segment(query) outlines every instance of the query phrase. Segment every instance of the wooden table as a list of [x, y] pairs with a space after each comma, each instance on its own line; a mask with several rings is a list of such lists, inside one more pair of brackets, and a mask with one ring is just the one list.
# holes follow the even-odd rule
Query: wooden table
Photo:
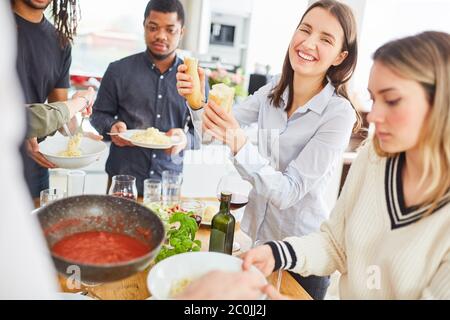
[[[83, 287], [82, 290], [88, 292], [88, 295], [94, 298], [108, 300], [142, 300], [147, 299], [151, 296], [146, 284], [147, 276], [149, 271], [148, 269], [126, 279], [120, 281], [108, 283], [93, 287]], [[309, 295], [295, 280], [288, 272], [283, 271], [280, 290], [282, 294], [289, 296], [293, 299], [308, 300], [312, 299]], [[239, 255], [251, 247], [251, 240], [239, 229], [239, 225], [236, 226], [235, 239], [241, 246], [241, 250], [234, 254]], [[201, 226], [197, 233], [196, 238], [202, 241], [202, 251], [208, 251], [210, 228], [205, 226]], [[67, 288], [66, 282], [66, 278], [60, 275], [59, 281], [62, 291], [67, 292], [79, 292], [80, 289], [71, 290]], [[275, 272], [267, 278], [270, 284], [276, 285], [278, 272]], [[195, 198], [198, 200], [217, 201], [217, 199], [207, 198]], [[40, 202], [35, 200], [35, 205]]]

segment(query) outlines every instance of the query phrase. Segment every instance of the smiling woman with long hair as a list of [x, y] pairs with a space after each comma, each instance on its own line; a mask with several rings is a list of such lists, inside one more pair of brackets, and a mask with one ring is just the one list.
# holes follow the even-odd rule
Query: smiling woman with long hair
[[[282, 72], [245, 101], [237, 106], [229, 113], [209, 99], [203, 110], [191, 112], [198, 129], [202, 128], [230, 148], [235, 167], [241, 176], [253, 186], [241, 225], [242, 230], [255, 241], [280, 240], [289, 235], [303, 236], [318, 230], [320, 225], [330, 214], [324, 198], [330, 178], [341, 163], [343, 153], [348, 145], [352, 129], [359, 130], [360, 116], [349, 100], [346, 85], [353, 73], [357, 60], [357, 37], [356, 24], [352, 11], [347, 5], [331, 0], [321, 0], [311, 5], [302, 16], [288, 46]], [[293, 274], [297, 281], [315, 298], [320, 299], [324, 297], [328, 284], [328, 279], [313, 276], [306, 278]], [[186, 96], [192, 92], [191, 80], [184, 65], [179, 67], [177, 88], [180, 94]], [[254, 146], [241, 128], [254, 123], [258, 124], [258, 145]], [[199, 76], [204, 82], [204, 73], [200, 67]]]

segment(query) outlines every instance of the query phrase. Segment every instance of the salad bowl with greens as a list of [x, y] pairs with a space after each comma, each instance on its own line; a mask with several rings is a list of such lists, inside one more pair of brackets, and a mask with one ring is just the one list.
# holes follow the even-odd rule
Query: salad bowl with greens
[[157, 203], [150, 203], [145, 205], [159, 216], [162, 221], [166, 231], [166, 240], [155, 259], [155, 264], [171, 256], [182, 253], [191, 252], [198, 252], [201, 248], [201, 240], [194, 240], [199, 227], [198, 223], [194, 217], [192, 212], [186, 212], [180, 209], [179, 206], [165, 207]]

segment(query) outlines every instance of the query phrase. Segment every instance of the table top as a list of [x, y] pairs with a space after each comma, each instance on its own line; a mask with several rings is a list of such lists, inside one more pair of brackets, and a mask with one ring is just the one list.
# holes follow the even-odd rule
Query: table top
[[[150, 298], [151, 295], [147, 287], [147, 276], [150, 268], [144, 271], [122, 280], [91, 287], [83, 287], [81, 290], [87, 295], [97, 299], [108, 300], [142, 300]], [[281, 293], [288, 296], [293, 299], [308, 300], [312, 300], [309, 295], [288, 272], [283, 271], [280, 289]], [[241, 246], [241, 250], [233, 254], [239, 255], [248, 250], [251, 246], [251, 239], [243, 233], [239, 228], [239, 224], [236, 225], [235, 239]], [[209, 243], [210, 227], [201, 225], [196, 235], [196, 239], [202, 240], [202, 251], [208, 251]], [[70, 290], [67, 285], [67, 279], [60, 275], [58, 275], [59, 281], [62, 291], [67, 292], [79, 292], [80, 289]], [[279, 272], [275, 272], [267, 278], [269, 283], [276, 285]], [[214, 198], [196, 198], [196, 200], [211, 201], [218, 201]], [[35, 201], [36, 205], [40, 201]]]

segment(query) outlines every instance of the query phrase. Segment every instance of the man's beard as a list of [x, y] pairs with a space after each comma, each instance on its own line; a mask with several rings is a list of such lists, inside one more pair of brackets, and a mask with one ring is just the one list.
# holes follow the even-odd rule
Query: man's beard
[[162, 54], [155, 54], [149, 47], [148, 50], [152, 57], [156, 60], [160, 61], [164, 60], [170, 56], [176, 51], [174, 50], [166, 54], [160, 55]]
[[47, 1], [49, 2], [45, 5], [36, 4], [32, 1], [34, 0], [22, 0], [25, 4], [31, 8], [39, 10], [45, 9], [44, 10], [53, 2], [51, 1]]

